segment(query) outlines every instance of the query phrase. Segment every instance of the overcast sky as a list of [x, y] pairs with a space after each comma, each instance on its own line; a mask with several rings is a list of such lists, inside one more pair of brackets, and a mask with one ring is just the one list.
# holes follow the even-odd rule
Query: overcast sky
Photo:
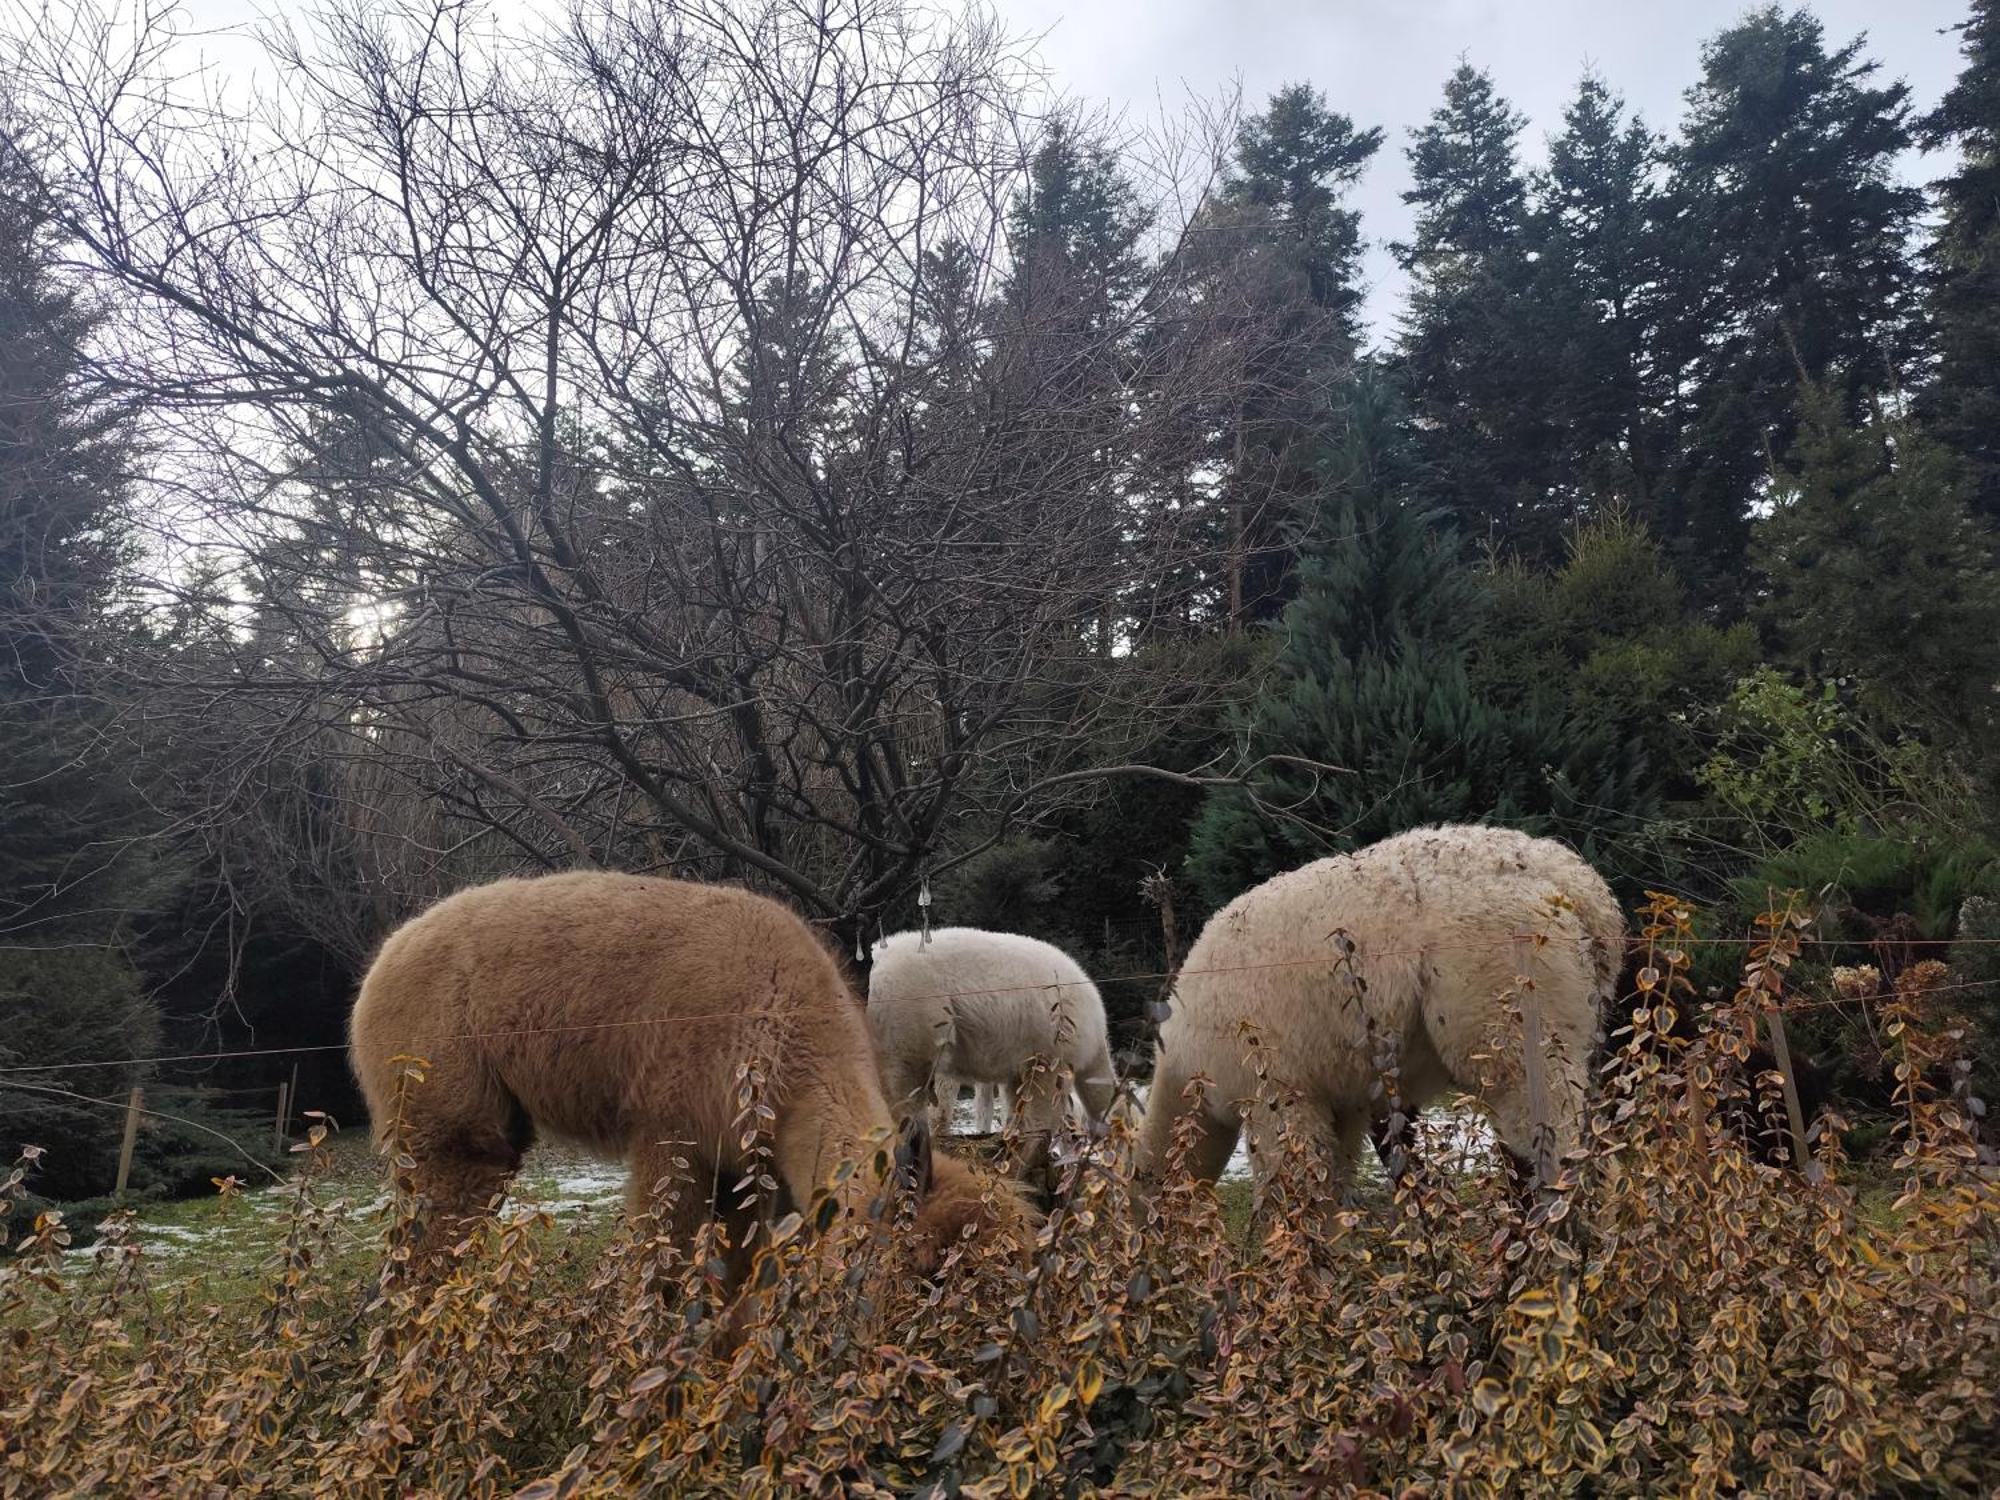
[[[1404, 153], [1410, 131], [1436, 107], [1444, 81], [1461, 56], [1490, 71], [1503, 95], [1530, 120], [1522, 144], [1530, 164], [1538, 163], [1582, 72], [1595, 69], [1657, 129], [1670, 129], [1679, 118], [1683, 93], [1698, 75], [1700, 43], [1753, 8], [1735, 0], [1066, 0], [987, 0], [1014, 31], [1038, 37], [1053, 86], [1083, 102], [1109, 105], [1140, 121], [1195, 94], [1210, 99], [1240, 81], [1246, 110], [1256, 110], [1278, 86], [1307, 81], [1361, 126], [1384, 126], [1388, 139], [1356, 194], [1368, 243], [1366, 318], [1378, 338], [1392, 332], [1401, 283], [1385, 243], [1407, 232], [1410, 217], [1399, 196], [1409, 181]], [[1967, 13], [1965, 0], [1816, 0], [1832, 47], [1866, 32], [1866, 53], [1882, 64], [1882, 75], [1909, 82], [1919, 111], [1933, 105], [1958, 72], [1957, 36], [1947, 30]], [[181, 13], [196, 31], [214, 31], [202, 49], [225, 71], [243, 67], [255, 54], [227, 34], [258, 13], [283, 13], [283, 0], [182, 0]], [[561, 0], [496, 0], [499, 12], [561, 8]], [[1911, 157], [1904, 171], [1918, 181], [1937, 175], [1941, 164]]]
[[[1360, 126], [1382, 125], [1388, 138], [1356, 196], [1369, 242], [1367, 319], [1379, 338], [1394, 329], [1399, 274], [1382, 244], [1407, 232], [1411, 219], [1398, 194], [1409, 184], [1403, 148], [1440, 98], [1445, 79], [1461, 56], [1492, 73], [1499, 91], [1531, 121], [1523, 137], [1524, 154], [1538, 164], [1583, 71], [1595, 69], [1657, 129], [1671, 128], [1680, 116], [1683, 92], [1698, 76], [1701, 43], [1753, 7], [1730, 0], [1226, 0], [996, 0], [1000, 14], [1039, 36], [1055, 84], [1082, 99], [1105, 101], [1142, 115], [1193, 92], [1209, 94], [1239, 77], [1248, 111], [1287, 83], [1308, 82]], [[1865, 31], [1867, 54], [1882, 64], [1882, 75], [1910, 83], [1919, 110], [1932, 106], [1960, 68], [1956, 35], [1945, 30], [1966, 16], [1965, 0], [1821, 0], [1812, 6], [1834, 47]], [[1904, 169], [1918, 180], [1935, 175], [1935, 165], [1912, 157]]]

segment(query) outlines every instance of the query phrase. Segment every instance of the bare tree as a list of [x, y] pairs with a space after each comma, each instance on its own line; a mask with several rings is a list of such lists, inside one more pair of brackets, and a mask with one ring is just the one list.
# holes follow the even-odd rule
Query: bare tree
[[1158, 728], [1172, 666], [1127, 651], [1192, 572], [1193, 507], [1158, 502], [1160, 476], [1186, 475], [1240, 372], [1174, 283], [1184, 259], [1163, 213], [1152, 253], [1095, 330], [1116, 358], [1041, 358], [1033, 310], [985, 318], [1035, 136], [1033, 68], [993, 25], [885, 0], [665, 0], [577, 5], [559, 27], [512, 33], [465, 4], [335, 0], [309, 31], [268, 35], [277, 92], [240, 109], [176, 71], [181, 40], [154, 19], [126, 29], [88, 8], [22, 37], [24, 88], [57, 145], [72, 264], [118, 313], [96, 352], [95, 375], [151, 412], [161, 468], [162, 597], [204, 619], [203, 643], [153, 664], [192, 733], [227, 741], [217, 765], [266, 838], [301, 837], [278, 767], [314, 764], [360, 837], [400, 839], [390, 908], [493, 865], [612, 862], [743, 879], [784, 894], [854, 947], [927, 871], [1082, 794]]

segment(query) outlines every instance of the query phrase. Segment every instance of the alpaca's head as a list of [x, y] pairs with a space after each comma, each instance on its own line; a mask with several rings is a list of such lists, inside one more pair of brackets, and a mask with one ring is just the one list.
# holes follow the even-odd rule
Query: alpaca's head
[[919, 1121], [909, 1126], [896, 1150], [897, 1169], [904, 1186], [918, 1198], [910, 1250], [917, 1271], [929, 1276], [955, 1245], [968, 1238], [985, 1245], [1002, 1245], [1024, 1252], [1031, 1244], [1042, 1217], [1024, 1197], [1019, 1184], [997, 1174], [933, 1151], [929, 1128]]

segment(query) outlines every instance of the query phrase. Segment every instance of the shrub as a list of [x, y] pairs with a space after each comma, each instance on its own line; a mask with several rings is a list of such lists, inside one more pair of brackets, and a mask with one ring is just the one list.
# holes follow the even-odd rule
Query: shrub
[[[1326, 1166], [1281, 1128], [1278, 1171], [1248, 1239], [1233, 1230], [1215, 1191], [1175, 1176], [1147, 1203], [1131, 1193], [1129, 1125], [1065, 1154], [1056, 1208], [1031, 1259], [968, 1243], [933, 1283], [901, 1269], [886, 1223], [792, 1214], [773, 1225], [732, 1338], [718, 1282], [718, 1230], [681, 1245], [630, 1225], [606, 1239], [517, 1210], [472, 1229], [440, 1278], [421, 1284], [403, 1273], [415, 1207], [400, 1194], [369, 1223], [387, 1279], [359, 1305], [340, 1250], [358, 1225], [308, 1170], [257, 1296], [218, 1303], [205, 1286], [162, 1286], [116, 1217], [95, 1259], [66, 1263], [59, 1215], [13, 1230], [21, 1250], [0, 1272], [0, 1336], [25, 1330], [0, 1368], [0, 1495], [93, 1492], [678, 1496], [1404, 1493], [1975, 1493], [2000, 1481], [2000, 1256], [1990, 1231], [2000, 1188], [1955, 1100], [1927, 1084], [1956, 1054], [1942, 964], [1916, 964], [1884, 1003], [1884, 1030], [1906, 1069], [1894, 1129], [1893, 1202], [1845, 1158], [1836, 1126], [1817, 1135], [1813, 1177], [1759, 1163], [1722, 1126], [1770, 1084], [1743, 1066], [1767, 1004], [1819, 1005], [1791, 991], [1799, 928], [1787, 918], [1763, 923], [1733, 1000], [1700, 1007], [1686, 975], [1692, 916], [1663, 897], [1648, 912], [1639, 1004], [1612, 1054], [1587, 1141], [1550, 1193], [1523, 1203], [1494, 1171], [1457, 1175], [1419, 1135], [1396, 1182], [1356, 1204], [1330, 1196]], [[1267, 1075], [1261, 1101], [1285, 1117], [1284, 1087]]]

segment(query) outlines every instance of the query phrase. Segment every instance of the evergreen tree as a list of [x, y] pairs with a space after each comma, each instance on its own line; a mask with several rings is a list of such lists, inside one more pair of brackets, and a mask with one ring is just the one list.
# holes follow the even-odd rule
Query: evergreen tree
[[1640, 121], [1624, 119], [1622, 103], [1600, 79], [1586, 75], [1565, 114], [1565, 128], [1551, 140], [1549, 169], [1536, 180], [1531, 235], [1535, 253], [1534, 296], [1542, 328], [1536, 343], [1548, 373], [1540, 383], [1559, 447], [1554, 482], [1572, 491], [1571, 507], [1582, 512], [1619, 499], [1643, 515], [1649, 513], [1661, 469], [1656, 336], [1660, 289], [1657, 170], [1661, 153], [1658, 140]]
[[1398, 346], [1399, 364], [1439, 502], [1475, 539], [1535, 556], [1554, 554], [1566, 505], [1557, 491], [1562, 435], [1548, 408], [1543, 338], [1535, 287], [1526, 183], [1515, 150], [1524, 119], [1496, 94], [1488, 75], [1463, 63], [1447, 81], [1443, 102], [1414, 138], [1409, 153], [1414, 186], [1402, 196], [1418, 210], [1413, 238], [1394, 249], [1412, 281]]
[[1113, 361], [1145, 269], [1137, 246], [1149, 222], [1110, 148], [1080, 134], [1076, 124], [1058, 115], [1030, 162], [1027, 184], [1009, 212], [1007, 227], [1011, 267], [1000, 294], [1008, 321], [1037, 335], [1037, 372], [1068, 382], [1091, 380], [1104, 361]]
[[841, 332], [830, 325], [831, 311], [820, 288], [803, 276], [768, 278], [745, 310], [745, 342], [732, 373], [728, 416], [745, 439], [728, 444], [732, 462], [750, 461], [759, 471], [752, 483], [789, 486], [797, 477], [824, 473], [844, 417], [844, 396], [850, 371]]
[[1919, 122], [1919, 139], [1930, 148], [1957, 148], [1959, 168], [1936, 184], [1943, 217], [1930, 249], [1931, 313], [1938, 361], [1935, 379], [1921, 395], [1919, 409], [1928, 430], [1960, 456], [1969, 469], [1971, 506], [1991, 524], [2000, 525], [2000, 7], [1988, 0], [1973, 0], [1970, 17], [1960, 25], [1965, 68], [1938, 107]]
[[1380, 129], [1361, 130], [1307, 85], [1284, 87], [1238, 131], [1232, 172], [1204, 220], [1199, 240], [1210, 305], [1232, 305], [1237, 313], [1218, 334], [1247, 346], [1236, 409], [1220, 416], [1226, 446], [1216, 457], [1226, 480], [1220, 500], [1227, 531], [1218, 541], [1228, 558], [1224, 609], [1232, 628], [1274, 617], [1290, 593], [1293, 558], [1285, 535], [1314, 493], [1317, 446], [1328, 412], [1326, 396], [1351, 369], [1357, 345], [1359, 214], [1343, 202], [1381, 145]]
[[1263, 113], [1244, 122], [1236, 141], [1235, 166], [1223, 193], [1226, 202], [1261, 212], [1264, 235], [1281, 247], [1298, 280], [1302, 303], [1327, 315], [1330, 333], [1338, 335], [1350, 355], [1358, 340], [1360, 214], [1342, 205], [1344, 196], [1358, 181], [1383, 141], [1381, 129], [1357, 130], [1349, 116], [1330, 110], [1323, 96], [1306, 85], [1293, 85], [1277, 91]]
[[[57, 281], [47, 204], [14, 122], [0, 120], [0, 767], [0, 1043], [0, 1066], [53, 1069], [72, 1059], [144, 1053], [157, 1035], [157, 1015], [122, 947], [123, 924], [156, 895], [157, 858], [140, 837], [151, 829], [136, 768], [116, 752], [102, 680], [121, 635], [110, 612], [131, 551], [125, 508], [135, 446], [121, 414], [82, 395], [84, 347], [93, 323], [77, 296]], [[0, 1141], [51, 1148], [33, 1184], [40, 1191], [79, 1193], [106, 1186], [120, 1124], [115, 1113], [71, 1106], [50, 1089], [100, 1095], [130, 1082], [131, 1070], [93, 1070], [78, 1075], [48, 1070], [0, 1080]]]
[[1329, 773], [1281, 761], [1265, 764], [1251, 786], [1265, 806], [1290, 808], [1293, 820], [1272, 827], [1235, 788], [1208, 800], [1192, 839], [1188, 868], [1206, 898], [1216, 905], [1279, 869], [1430, 821], [1495, 821], [1560, 832], [1588, 849], [1597, 835], [1636, 826], [1648, 810], [1639, 751], [1534, 706], [1509, 708], [1475, 692], [1468, 672], [1469, 650], [1485, 604], [1480, 577], [1463, 559], [1463, 539], [1436, 508], [1422, 504], [1420, 479], [1387, 381], [1367, 375], [1356, 383], [1325, 467], [1322, 510], [1301, 563], [1300, 593], [1284, 613], [1274, 678], [1241, 731], [1252, 755], [1295, 755], [1340, 769]]
[[146, 883], [145, 863], [129, 846], [143, 822], [143, 801], [129, 770], [110, 754], [106, 734], [110, 710], [99, 694], [99, 680], [117, 648], [119, 631], [108, 610], [133, 551], [127, 517], [127, 477], [135, 463], [134, 443], [122, 414], [81, 394], [84, 347], [93, 323], [77, 296], [54, 278], [46, 202], [16, 141], [0, 135], [0, 761], [8, 767], [0, 797], [0, 944], [36, 942], [80, 925], [101, 932], [104, 912], [131, 911]]
[[1698, 712], [1722, 700], [1758, 660], [1756, 633], [1745, 622], [1723, 627], [1704, 619], [1654, 537], [1630, 512], [1613, 508], [1572, 530], [1563, 562], [1551, 571], [1510, 560], [1495, 568], [1488, 581], [1490, 602], [1470, 660], [1474, 691], [1506, 707], [1539, 711], [1600, 729], [1619, 742], [1646, 745], [1656, 793], [1671, 801], [1699, 795], [1693, 773], [1708, 750], [1689, 727]]
[[1800, 473], [1758, 527], [1756, 559], [1769, 585], [1767, 620], [1790, 660], [1811, 677], [1853, 679], [1864, 702], [1889, 722], [1972, 745], [1981, 759], [2000, 720], [2000, 580], [1993, 533], [1973, 515], [1950, 454], [1904, 422], [1852, 428], [1842, 418], [1836, 393], [1815, 387], [1806, 398]]
[[1674, 481], [1655, 514], [1693, 583], [1719, 600], [1744, 569], [1751, 505], [1763, 481], [1792, 462], [1800, 379], [1825, 385], [1846, 421], [1859, 419], [1869, 394], [1889, 389], [1914, 353], [1914, 271], [1907, 244], [1922, 195], [1895, 181], [1893, 161], [1909, 144], [1906, 85], [1876, 86], [1860, 38], [1829, 52], [1820, 23], [1804, 10], [1784, 13], [1774, 7], [1755, 12], [1705, 46], [1702, 80], [1690, 91], [1682, 135], [1670, 152], [1674, 302], [1671, 349], [1677, 381], [1686, 394]]
[[[1120, 512], [1131, 404], [1136, 302], [1144, 287], [1145, 263], [1138, 247], [1149, 221], [1110, 147], [1083, 134], [1074, 122], [1058, 116], [1030, 160], [1026, 186], [1007, 215], [1010, 266], [992, 320], [995, 347], [985, 384], [1001, 459], [991, 483], [1024, 506], [1061, 505], [1081, 519], [1070, 556], [1050, 559], [1050, 565], [1103, 575], [1114, 571], [1127, 534]], [[1119, 600], [1106, 594], [1092, 600], [1079, 626], [1104, 656], [1116, 649]], [[1046, 412], [1053, 401], [1077, 427], [1068, 442], [1050, 446], [1031, 430], [1012, 433], [1012, 412]]]

